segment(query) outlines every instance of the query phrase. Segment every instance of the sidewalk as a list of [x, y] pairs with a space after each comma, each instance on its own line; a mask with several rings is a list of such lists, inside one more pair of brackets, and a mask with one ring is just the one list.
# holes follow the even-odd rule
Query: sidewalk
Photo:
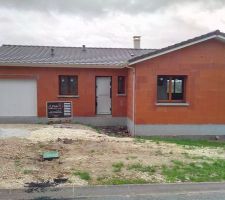
[[193, 193], [216, 192], [225, 192], [225, 183], [182, 183], [178, 184], [159, 184], [137, 185], [132, 185], [110, 186], [92, 186], [82, 187], [48, 188], [34, 188], [27, 190], [22, 189], [8, 190], [0, 190], [0, 199], [8, 200], [11, 199], [15, 200], [22, 199], [26, 199], [24, 200], [30, 199], [41, 200], [48, 199], [48, 200], [52, 199], [56, 200], [63, 199], [63, 200], [70, 199], [89, 199], [89, 197], [93, 197], [90, 199], [102, 199], [110, 197], [110, 199], [124, 199], [125, 197], [140, 196], [144, 196], [161, 194], [165, 195], [170, 194], [182, 194]]

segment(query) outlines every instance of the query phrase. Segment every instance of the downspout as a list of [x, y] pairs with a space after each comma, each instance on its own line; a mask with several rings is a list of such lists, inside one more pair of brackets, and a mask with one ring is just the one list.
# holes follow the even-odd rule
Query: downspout
[[132, 87], [133, 93], [133, 97], [132, 99], [133, 103], [132, 108], [133, 106], [133, 111], [132, 116], [133, 114], [132, 118], [133, 116], [133, 136], [135, 136], [135, 131], [136, 133], [135, 126], [135, 110], [136, 104], [135, 100], [136, 100], [135, 96], [136, 82], [136, 72], [135, 67], [130, 67], [127, 63], [126, 68], [132, 69], [133, 73], [133, 80]]

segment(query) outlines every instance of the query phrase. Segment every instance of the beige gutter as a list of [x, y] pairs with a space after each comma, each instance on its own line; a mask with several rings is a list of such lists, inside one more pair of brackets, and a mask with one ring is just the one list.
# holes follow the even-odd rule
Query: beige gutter
[[133, 134], [135, 137], [135, 112], [136, 104], [135, 100], [136, 100], [135, 96], [136, 82], [136, 71], [135, 67], [132, 67], [128, 65], [127, 64], [126, 68], [132, 69], [133, 73], [133, 82], [132, 86], [133, 92], [133, 98], [132, 96], [133, 100], [133, 106], [132, 104], [133, 110], [133, 114], [132, 112], [133, 118]]

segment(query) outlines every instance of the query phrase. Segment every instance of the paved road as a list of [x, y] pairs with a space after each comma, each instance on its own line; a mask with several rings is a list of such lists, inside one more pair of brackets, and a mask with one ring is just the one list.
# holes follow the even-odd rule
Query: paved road
[[56, 188], [33, 188], [26, 190], [0, 190], [0, 199], [3, 200], [29, 200], [70, 200], [74, 199], [81, 200], [179, 200], [210, 200], [225, 200], [225, 183], [188, 183], [184, 184], [162, 184], [140, 185], [109, 186], [100, 186], [78, 187]]

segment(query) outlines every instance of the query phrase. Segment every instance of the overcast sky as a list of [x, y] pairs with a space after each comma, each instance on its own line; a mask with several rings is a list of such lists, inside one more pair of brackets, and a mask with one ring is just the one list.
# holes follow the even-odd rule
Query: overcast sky
[[80, 46], [84, 44], [88, 46], [103, 47], [133, 47], [132, 35], [141, 35], [141, 47], [146, 48], [158, 48], [170, 45], [183, 40], [187, 39], [218, 29], [225, 32], [225, 0], [0, 0], [0, 44], [52, 45], [69, 46]]

